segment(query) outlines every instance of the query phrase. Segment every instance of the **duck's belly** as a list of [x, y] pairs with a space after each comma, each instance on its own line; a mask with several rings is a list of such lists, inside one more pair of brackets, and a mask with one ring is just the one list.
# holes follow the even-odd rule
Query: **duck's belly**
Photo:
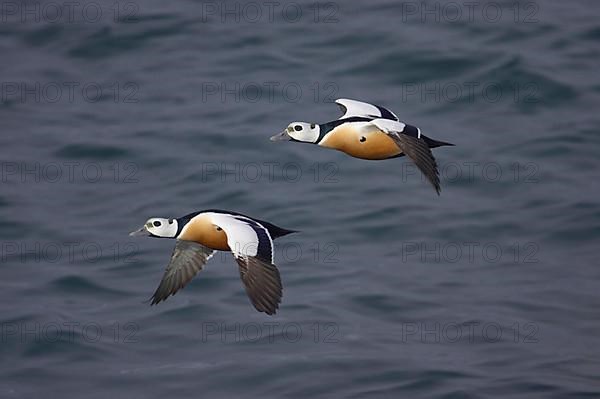
[[230, 249], [227, 242], [227, 236], [224, 231], [213, 224], [207, 215], [198, 215], [188, 222], [177, 239], [193, 241], [215, 250], [229, 251]]
[[380, 160], [398, 156], [402, 154], [402, 150], [398, 146], [388, 135], [378, 130], [374, 130], [366, 132], [360, 132], [350, 127], [340, 126], [327, 135], [319, 145], [341, 151], [353, 157], [370, 160]]

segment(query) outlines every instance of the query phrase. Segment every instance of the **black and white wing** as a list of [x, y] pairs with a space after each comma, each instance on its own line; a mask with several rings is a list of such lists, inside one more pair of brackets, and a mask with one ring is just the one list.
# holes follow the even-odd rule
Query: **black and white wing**
[[213, 213], [210, 216], [214, 225], [223, 229], [227, 236], [227, 242], [239, 266], [241, 280], [244, 284], [248, 296], [254, 307], [259, 311], [272, 315], [276, 313], [282, 296], [282, 285], [280, 275], [276, 267], [273, 263], [273, 241], [267, 229], [255, 220], [243, 216]]
[[151, 305], [154, 305], [164, 300], [184, 287], [202, 268], [213, 255], [215, 251], [200, 244], [191, 241], [177, 240], [170, 262], [165, 271], [159, 285], [151, 299]]
[[439, 196], [441, 189], [440, 184], [439, 173], [436, 161], [426, 141], [421, 138], [420, 132], [417, 128], [418, 134], [415, 136], [404, 133], [406, 126], [403, 122], [392, 121], [385, 119], [376, 119], [370, 122], [380, 130], [389, 135], [403, 152], [407, 156], [411, 159], [432, 184]]
[[384, 107], [367, 103], [349, 99], [338, 99], [334, 102], [338, 104], [344, 113], [339, 119], [345, 119], [353, 117], [374, 118], [379, 118], [397, 121], [400, 119], [392, 112]]

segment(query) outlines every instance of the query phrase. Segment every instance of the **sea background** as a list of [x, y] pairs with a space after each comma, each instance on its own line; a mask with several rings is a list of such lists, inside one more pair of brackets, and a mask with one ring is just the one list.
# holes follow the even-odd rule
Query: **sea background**
[[[600, 4], [593, 0], [520, 2], [352, 1], [311, 3], [154, 1], [4, 2], [0, 3], [0, 246], [0, 398], [105, 398], [224, 397], [591, 398], [600, 396], [600, 271], [597, 252], [600, 235], [600, 212], [598, 176], [600, 140]], [[174, 217], [209, 208], [235, 210], [301, 232], [277, 240], [275, 257], [284, 283], [283, 303], [274, 318], [255, 311], [246, 298], [235, 262], [229, 254], [218, 255], [182, 292], [153, 308], [146, 301], [157, 286], [172, 250], [173, 241], [129, 237], [149, 216]], [[406, 158], [375, 162], [356, 160], [337, 152], [294, 143], [272, 143], [267, 139], [294, 121], [325, 122], [339, 117], [335, 98], [354, 98], [386, 106], [431, 137], [457, 144], [434, 150], [443, 179], [439, 198]]]

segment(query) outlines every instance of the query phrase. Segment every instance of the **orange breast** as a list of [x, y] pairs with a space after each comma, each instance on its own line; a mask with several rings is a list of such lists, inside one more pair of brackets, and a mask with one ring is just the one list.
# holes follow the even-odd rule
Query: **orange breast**
[[349, 125], [341, 125], [329, 133], [319, 145], [325, 147], [335, 149], [357, 158], [372, 160], [382, 160], [402, 154], [402, 150], [397, 146], [393, 139], [386, 134], [376, 129], [366, 132], [360, 132]]
[[224, 231], [213, 225], [208, 217], [204, 215], [198, 215], [188, 222], [188, 224], [183, 228], [182, 232], [178, 238], [184, 240], [193, 241], [201, 244], [209, 248], [217, 250], [229, 251], [230, 249], [227, 243], [227, 236]]

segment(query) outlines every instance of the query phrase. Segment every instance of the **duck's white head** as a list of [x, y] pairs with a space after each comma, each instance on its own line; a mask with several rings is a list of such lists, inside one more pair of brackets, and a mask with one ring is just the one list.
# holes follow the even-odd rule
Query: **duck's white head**
[[320, 133], [320, 126], [314, 123], [300, 122], [291, 122], [288, 126], [284, 131], [270, 138], [271, 141], [291, 140], [296, 141], [310, 143], [315, 143], [318, 141]]
[[141, 228], [137, 230], [130, 233], [130, 236], [147, 236], [163, 238], [172, 238], [176, 237], [178, 229], [178, 223], [177, 219], [153, 218], [149, 218], [146, 222]]

